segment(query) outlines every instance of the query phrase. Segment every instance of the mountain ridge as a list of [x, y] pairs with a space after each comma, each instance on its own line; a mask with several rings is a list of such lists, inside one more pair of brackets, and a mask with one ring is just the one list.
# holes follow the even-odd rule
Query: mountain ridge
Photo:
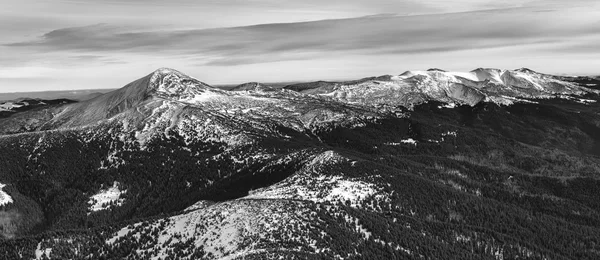
[[[468, 72], [450, 72], [439, 69], [431, 69], [427, 71], [407, 71], [397, 76], [387, 75], [376, 77], [365, 78], [361, 80], [341, 82], [329, 82], [321, 81], [291, 85], [286, 86], [286, 89], [296, 90], [304, 93], [330, 96], [336, 99], [348, 102], [369, 103], [385, 103], [409, 107], [430, 100], [473, 106], [480, 102], [495, 102], [501, 104], [511, 104], [517, 101], [527, 99], [552, 98], [558, 95], [584, 95], [588, 93], [598, 93], [597, 90], [588, 89], [585, 85], [580, 84], [573, 80], [566, 80], [561, 77], [538, 73], [530, 69], [524, 68], [513, 70], [505, 70], [489, 68], [479, 68]], [[368, 99], [377, 96], [381, 98]], [[364, 89], [371, 89], [370, 92]], [[385, 96], [390, 96], [386, 100]]]
[[410, 108], [416, 105], [431, 101], [443, 102], [453, 106], [467, 105], [472, 107], [482, 102], [490, 102], [508, 106], [517, 102], [536, 102], [535, 99], [562, 98], [571, 95], [582, 96], [588, 93], [600, 94], [600, 91], [589, 88], [593, 84], [577, 79], [542, 74], [526, 68], [507, 70], [487, 68], [479, 68], [469, 72], [450, 72], [439, 69], [431, 69], [427, 71], [408, 71], [398, 75], [386, 75], [342, 82], [321, 81], [288, 85], [280, 89], [273, 88], [256, 83], [243, 84], [229, 91], [213, 87], [174, 69], [160, 68], [153, 72], [118, 89], [85, 101], [53, 108], [42, 119], [35, 121], [27, 121], [23, 127], [5, 126], [13, 132], [18, 128], [45, 130], [83, 126], [106, 120], [127, 112], [133, 116], [132, 108], [140, 111], [153, 110], [164, 102], [175, 102], [181, 104], [175, 106], [191, 106], [202, 107], [205, 111], [214, 110], [225, 110], [237, 107], [244, 109], [254, 109], [250, 104], [256, 104], [261, 108], [260, 102], [289, 102], [293, 100], [312, 103], [316, 100], [332, 100], [352, 106], [360, 106], [376, 112], [380, 109], [372, 107], [401, 107]]
[[[231, 91], [216, 88], [171, 69], [160, 69], [115, 91], [85, 102], [39, 107], [0, 118], [0, 150], [10, 152], [0, 153], [0, 187], [12, 200], [1, 207], [0, 238], [0, 259], [269, 259], [495, 259], [500, 258], [597, 259], [600, 248], [591, 242], [600, 240], [600, 206], [597, 189], [600, 173], [600, 147], [599, 94], [581, 87], [591, 83], [511, 71], [503, 77], [517, 86], [504, 85], [502, 70], [482, 70], [481, 82], [475, 73], [459, 73], [434, 70], [366, 78], [348, 82], [324, 82], [295, 89], [266, 89], [259, 83], [249, 83]], [[550, 91], [538, 92], [535, 82]]]

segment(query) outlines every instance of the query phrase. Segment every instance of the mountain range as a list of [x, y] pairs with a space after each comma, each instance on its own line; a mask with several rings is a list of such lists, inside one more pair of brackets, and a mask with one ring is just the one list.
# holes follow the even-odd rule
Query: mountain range
[[379, 76], [344, 82], [321, 81], [280, 86], [251, 82], [227, 90], [216, 88], [173, 69], [161, 68], [119, 89], [83, 101], [61, 100], [12, 101], [0, 104], [0, 196], [1, 259], [417, 259], [597, 259], [600, 255], [600, 180], [600, 79], [592, 77], [554, 76], [527, 69], [507, 70], [479, 68], [470, 72], [449, 72], [438, 69]]
[[67, 99], [81, 101], [87, 100], [98, 96], [111, 91], [115, 89], [89, 89], [84, 90], [76, 90], [54, 91], [28, 92], [22, 92], [0, 93], [0, 102], [14, 101], [18, 101], [22, 99], [39, 99], [44, 100]]

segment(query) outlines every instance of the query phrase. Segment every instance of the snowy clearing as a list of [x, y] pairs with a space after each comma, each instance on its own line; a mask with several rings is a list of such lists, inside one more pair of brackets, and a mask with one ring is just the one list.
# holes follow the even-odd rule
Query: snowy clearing
[[112, 187], [105, 189], [100, 190], [97, 194], [93, 195], [87, 203], [90, 204], [89, 211], [96, 211], [108, 209], [112, 205], [110, 204], [114, 204], [117, 206], [121, 206], [125, 199], [120, 198], [122, 194], [126, 193], [126, 190], [120, 190], [118, 182], [114, 182]]

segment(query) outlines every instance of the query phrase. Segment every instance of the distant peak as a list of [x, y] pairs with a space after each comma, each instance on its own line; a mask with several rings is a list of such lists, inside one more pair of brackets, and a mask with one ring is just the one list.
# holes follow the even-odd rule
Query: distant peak
[[398, 76], [405, 77], [413, 76], [415, 74], [411, 71], [406, 71], [404, 72]]
[[515, 71], [519, 72], [530, 73], [537, 73], [537, 72], [528, 68], [523, 67], [523, 68], [516, 69]]
[[435, 71], [440, 72], [447, 72], [447, 71], [437, 68], [431, 68], [426, 71], [433, 72], [437, 72]]
[[380, 76], [372, 77], [371, 79], [375, 80], [384, 81], [393, 81], [391, 80], [395, 77], [392, 75], [382, 75]]
[[485, 68], [482, 67], [475, 69], [470, 72], [486, 71], [497, 71], [495, 72], [501, 71], [501, 69], [491, 68]]

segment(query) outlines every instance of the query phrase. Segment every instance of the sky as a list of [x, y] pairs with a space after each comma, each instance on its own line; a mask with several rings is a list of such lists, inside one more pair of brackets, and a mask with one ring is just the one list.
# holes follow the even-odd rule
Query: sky
[[173, 68], [209, 84], [235, 84], [252, 81], [267, 82], [283, 82], [321, 80], [346, 80], [388, 74], [400, 74], [405, 71], [438, 68], [451, 71], [468, 71], [481, 67], [512, 69], [524, 67], [550, 74], [600, 75], [600, 0], [493, 0], [305, 0], [299, 1], [277, 0], [50, 0], [0, 0], [0, 92], [16, 92], [83, 89], [118, 88], [161, 67]]

